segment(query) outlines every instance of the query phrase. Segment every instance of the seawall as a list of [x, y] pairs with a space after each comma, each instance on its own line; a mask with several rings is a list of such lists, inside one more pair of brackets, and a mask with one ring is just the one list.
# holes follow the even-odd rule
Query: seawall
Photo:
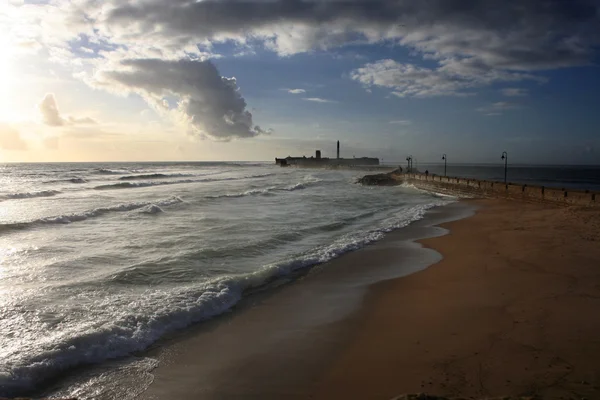
[[464, 178], [419, 174], [405, 174], [398, 178], [419, 188], [451, 195], [462, 195], [492, 198], [506, 198], [525, 201], [541, 202], [564, 205], [593, 206], [600, 206], [600, 192], [552, 188], [541, 186], [517, 184]]

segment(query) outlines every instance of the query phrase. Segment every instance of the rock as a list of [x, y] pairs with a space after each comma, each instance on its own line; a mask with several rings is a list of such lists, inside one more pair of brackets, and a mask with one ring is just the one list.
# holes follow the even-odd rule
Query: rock
[[401, 184], [403, 180], [402, 179], [398, 170], [396, 170], [391, 172], [371, 175], [366, 175], [359, 179], [357, 182], [364, 185], [375, 186], [388, 186]]

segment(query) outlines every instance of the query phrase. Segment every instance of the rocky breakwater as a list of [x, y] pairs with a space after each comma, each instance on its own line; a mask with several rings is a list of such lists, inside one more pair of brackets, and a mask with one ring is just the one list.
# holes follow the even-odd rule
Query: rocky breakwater
[[397, 185], [402, 183], [404, 179], [401, 170], [395, 170], [390, 172], [386, 173], [366, 175], [360, 178], [357, 182], [364, 185], [375, 186], [386, 186]]

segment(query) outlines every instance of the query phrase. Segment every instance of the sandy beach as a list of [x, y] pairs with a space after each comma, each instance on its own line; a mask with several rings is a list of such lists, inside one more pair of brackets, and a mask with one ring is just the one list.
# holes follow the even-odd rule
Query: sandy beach
[[442, 395], [477, 397], [508, 395], [536, 395], [544, 398], [598, 398], [600, 393], [600, 319], [597, 315], [600, 304], [600, 215], [595, 211], [548, 207], [542, 205], [502, 201], [483, 200], [475, 203], [481, 206], [477, 216], [445, 225], [452, 232], [445, 237], [423, 240], [424, 244], [441, 252], [444, 258], [441, 262], [417, 274], [377, 285], [372, 297], [363, 311], [364, 318], [352, 342], [323, 378], [316, 398], [388, 398], [401, 393], [425, 392]]
[[[285, 289], [250, 301], [230, 316], [212, 321], [192, 332], [163, 344], [151, 354], [162, 362], [155, 372], [155, 381], [141, 399], [232, 399], [236, 398], [389, 399], [401, 394], [424, 392], [437, 395], [473, 397], [504, 396], [538, 396], [544, 398], [598, 398], [600, 394], [600, 276], [600, 216], [597, 211], [497, 200], [474, 200], [461, 203], [463, 207], [477, 207], [476, 216], [443, 224], [450, 234], [419, 241], [430, 251], [407, 241], [407, 235], [418, 238], [440, 236], [444, 231], [432, 226], [449, 217], [442, 214], [393, 233], [381, 242], [327, 263]], [[409, 276], [398, 277], [398, 265], [415, 265]]]

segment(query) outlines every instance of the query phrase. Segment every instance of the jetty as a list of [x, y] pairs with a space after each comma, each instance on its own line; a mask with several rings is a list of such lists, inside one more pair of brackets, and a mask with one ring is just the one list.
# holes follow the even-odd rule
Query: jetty
[[592, 207], [600, 206], [600, 192], [578, 190], [532, 185], [467, 178], [443, 176], [418, 173], [402, 173], [399, 169], [388, 173], [365, 175], [356, 182], [366, 185], [377, 185], [384, 186], [397, 185], [408, 182], [417, 188], [433, 192], [461, 197], [476, 198], [502, 198], [532, 202], [552, 203], [558, 205]]

